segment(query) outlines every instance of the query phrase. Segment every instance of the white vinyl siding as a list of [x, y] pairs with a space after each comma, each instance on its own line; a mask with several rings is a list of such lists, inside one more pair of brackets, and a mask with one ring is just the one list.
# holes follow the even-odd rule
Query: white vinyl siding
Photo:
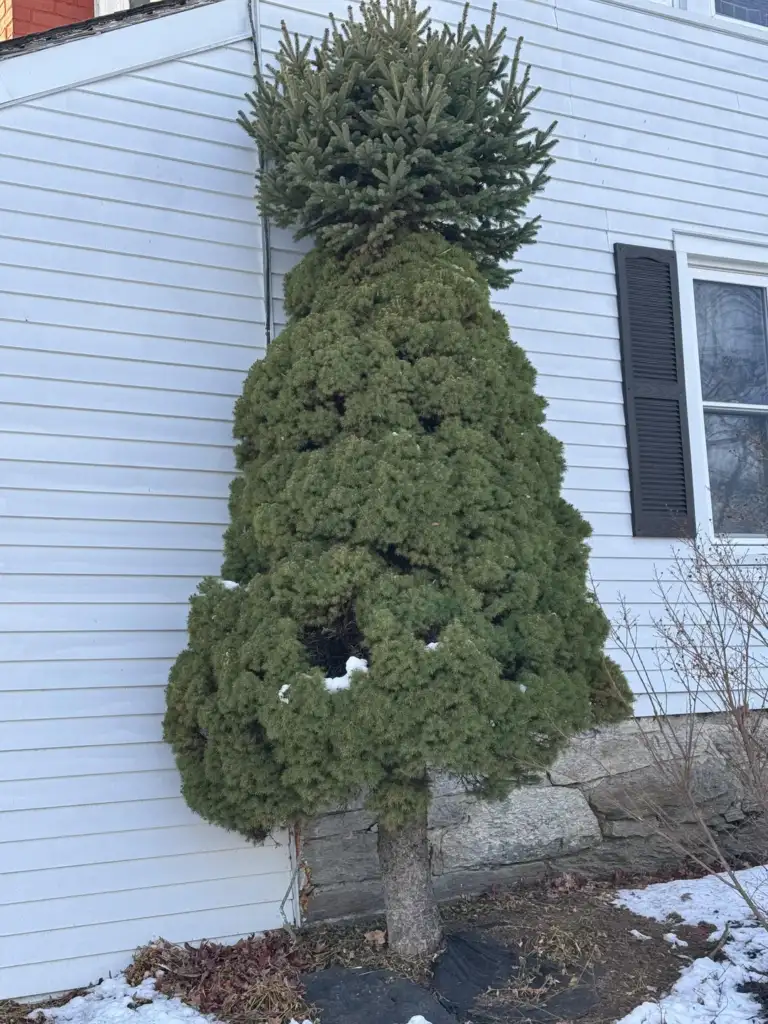
[[[513, 8], [501, 6], [497, 22], [508, 29], [510, 52], [518, 35], [524, 35], [523, 59], [533, 64], [532, 82], [542, 90], [534, 105], [536, 122], [542, 127], [557, 119], [557, 144], [551, 182], [530, 209], [543, 219], [537, 243], [520, 252], [521, 275], [511, 287], [493, 298], [508, 320], [514, 340], [526, 350], [538, 371], [538, 390], [549, 400], [548, 427], [566, 444], [566, 495], [593, 525], [591, 571], [608, 616], [618, 617], [620, 594], [626, 597], [642, 620], [638, 639], [647, 658], [655, 641], [650, 619], [661, 612], [655, 579], [670, 563], [672, 541], [632, 538], [613, 252], [615, 242], [671, 248], [677, 232], [764, 240], [768, 235], [768, 143], [764, 129], [768, 106], [764, 87], [768, 56], [768, 37], [755, 30], [726, 31], [734, 24], [647, 5], [579, 0], [558, 0], [557, 4], [520, 0]], [[276, 51], [281, 19], [304, 34], [321, 35], [324, 9], [314, 3], [279, 4], [262, 0], [261, 12], [266, 60]], [[286, 233], [275, 233], [275, 284], [297, 258], [297, 248]], [[439, 0], [431, 5], [433, 18], [457, 22], [463, 4]], [[670, 692], [665, 703], [670, 714], [687, 710], [685, 694]], [[646, 715], [651, 708], [636, 674], [629, 673], [639, 695], [636, 712]], [[484, 25], [489, 5], [473, 4], [471, 18]], [[275, 301], [277, 322], [285, 320], [280, 301]], [[342, 3], [329, 5], [342, 14]]]
[[[233, 463], [230, 415], [246, 369], [262, 354], [265, 336], [261, 233], [254, 198], [255, 150], [233, 119], [251, 82], [253, 51], [247, 40], [0, 108], [0, 288], [0, 460], [0, 661], [0, 997], [30, 995], [88, 983], [125, 966], [134, 947], [160, 934], [170, 939], [230, 938], [282, 924], [280, 904], [292, 881], [287, 836], [256, 846], [204, 823], [186, 807], [169, 748], [162, 741], [164, 690], [170, 665], [184, 645], [188, 598], [202, 575], [218, 573]], [[3, 64], [65, 57], [69, 44]], [[169, 32], [169, 17], [118, 34]], [[180, 36], [193, 13], [172, 16]]]

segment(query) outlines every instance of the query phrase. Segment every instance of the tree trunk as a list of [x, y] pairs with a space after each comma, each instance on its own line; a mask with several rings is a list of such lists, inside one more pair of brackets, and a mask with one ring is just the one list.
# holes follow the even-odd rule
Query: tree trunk
[[427, 827], [426, 808], [423, 814], [399, 828], [391, 829], [378, 824], [378, 852], [382, 876], [389, 945], [392, 951], [405, 958], [416, 958], [432, 955], [439, 946], [442, 936], [441, 922], [432, 885]]

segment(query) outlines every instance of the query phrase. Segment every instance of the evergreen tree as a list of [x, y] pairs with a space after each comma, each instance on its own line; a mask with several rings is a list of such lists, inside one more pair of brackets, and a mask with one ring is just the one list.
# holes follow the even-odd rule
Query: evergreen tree
[[268, 158], [260, 180], [263, 210], [319, 242], [286, 279], [288, 325], [250, 372], [234, 415], [240, 476], [233, 482], [222, 580], [206, 580], [191, 601], [188, 648], [177, 658], [168, 688], [165, 736], [173, 746], [189, 805], [205, 817], [251, 838], [363, 795], [376, 816], [390, 945], [407, 956], [433, 951], [440, 940], [440, 923], [431, 889], [427, 829], [430, 782], [439, 771], [460, 777], [478, 794], [495, 798], [537, 775], [574, 731], [627, 714], [630, 694], [620, 672], [602, 656], [609, 625], [586, 585], [589, 526], [560, 495], [564, 466], [561, 445], [543, 428], [545, 402], [535, 394], [533, 368], [490, 303], [488, 285], [509, 279], [499, 262], [535, 235], [536, 222], [523, 220], [526, 201], [544, 182], [552, 139], [525, 127], [529, 77], [503, 56], [503, 35], [466, 26], [434, 32], [409, 0], [364, 5], [362, 21], [335, 25], [313, 57], [286, 34], [274, 80], [258, 79], [248, 126]]

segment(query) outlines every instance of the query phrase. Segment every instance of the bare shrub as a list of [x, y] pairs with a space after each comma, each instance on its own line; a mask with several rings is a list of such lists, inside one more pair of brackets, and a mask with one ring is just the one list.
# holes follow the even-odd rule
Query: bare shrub
[[[680, 830], [680, 815], [650, 794], [624, 810], [634, 818], [655, 818], [659, 835], [677, 852], [710, 870], [714, 865], [726, 884], [737, 890], [762, 924], [768, 927], [768, 900], [746, 888], [732, 866], [722, 831], [714, 826], [701, 797], [702, 766], [708, 755], [717, 757], [741, 797], [744, 811], [765, 815], [768, 811], [768, 715], [763, 711], [768, 703], [768, 560], [725, 540], [691, 542], [677, 548], [670, 569], [656, 577], [661, 612], [651, 620], [656, 643], [649, 649], [639, 642], [638, 621], [624, 602], [613, 631], [615, 641], [639, 677], [652, 708], [652, 719], [638, 726], [656, 773], [675, 795], [674, 804], [684, 808], [686, 821], [693, 824], [701, 842], [691, 842], [690, 831]], [[711, 730], [705, 730], [702, 712], [717, 716], [718, 734], [716, 749], [712, 745]], [[668, 694], [683, 695], [685, 714], [668, 714]]]

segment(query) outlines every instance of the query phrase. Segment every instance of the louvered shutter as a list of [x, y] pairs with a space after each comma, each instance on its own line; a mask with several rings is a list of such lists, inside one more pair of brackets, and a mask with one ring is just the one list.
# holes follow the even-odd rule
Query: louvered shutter
[[633, 533], [639, 537], [691, 537], [695, 532], [690, 449], [687, 418], [677, 269], [674, 251], [617, 244], [615, 250], [625, 411], [629, 460]]

